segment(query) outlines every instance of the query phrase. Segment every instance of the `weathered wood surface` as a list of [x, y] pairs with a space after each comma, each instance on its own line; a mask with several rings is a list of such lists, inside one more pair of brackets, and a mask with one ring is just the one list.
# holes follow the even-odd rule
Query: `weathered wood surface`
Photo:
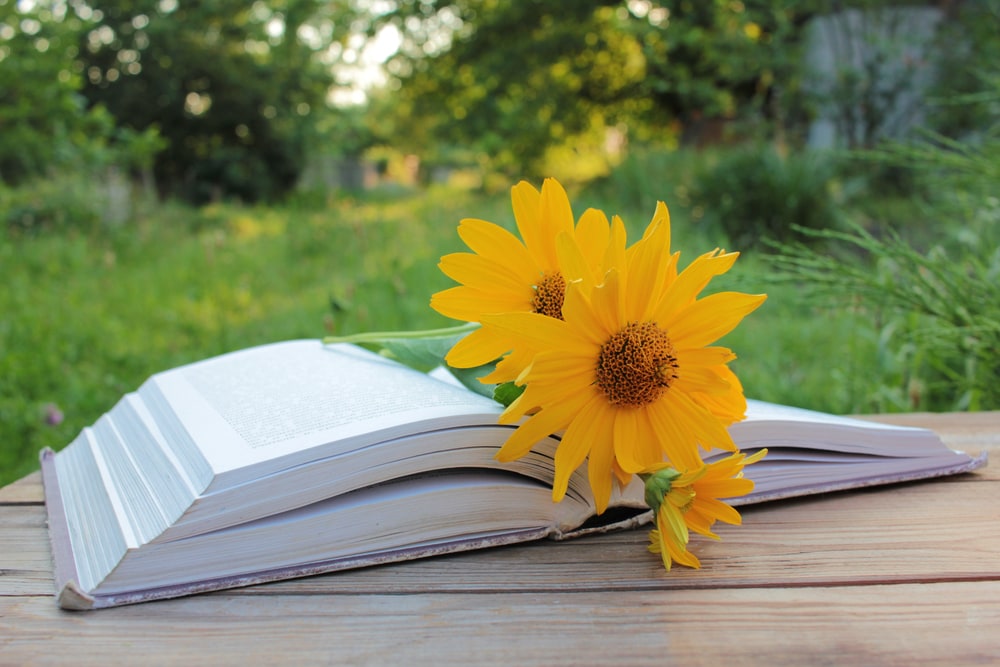
[[698, 541], [694, 546], [704, 565], [700, 571], [677, 568], [666, 574], [646, 551], [644, 529], [560, 543], [537, 543], [328, 575], [141, 605], [85, 613], [60, 611], [55, 605], [41, 485], [36, 473], [0, 490], [0, 665], [39, 664], [391, 664], [632, 665], [875, 664], [924, 665], [1000, 664], [1000, 413], [994, 413], [892, 415], [883, 420], [934, 428], [951, 446], [975, 453], [989, 449], [992, 466], [958, 477], [779, 502], [743, 509], [744, 526], [721, 528], [722, 542]]

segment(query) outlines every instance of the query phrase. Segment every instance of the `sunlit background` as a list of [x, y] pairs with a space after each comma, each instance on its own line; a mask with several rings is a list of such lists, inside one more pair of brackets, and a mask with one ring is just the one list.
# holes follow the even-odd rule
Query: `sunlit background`
[[659, 199], [671, 207], [676, 245], [686, 259], [719, 246], [743, 251], [729, 284], [772, 297], [728, 342], [740, 356], [735, 366], [750, 396], [837, 412], [994, 409], [1000, 405], [1000, 306], [987, 288], [1000, 277], [997, 119], [1000, 108], [1000, 1], [750, 0], [599, 0], [500, 2], [496, 0], [71, 1], [0, 0], [0, 484], [33, 469], [41, 446], [60, 447], [153, 372], [221, 352], [284, 338], [448, 324], [426, 306], [430, 293], [449, 285], [435, 266], [439, 255], [461, 249], [454, 228], [463, 216], [513, 224], [508, 191], [517, 180], [556, 177], [569, 189], [577, 215], [590, 205], [623, 216], [633, 234], [643, 228]]

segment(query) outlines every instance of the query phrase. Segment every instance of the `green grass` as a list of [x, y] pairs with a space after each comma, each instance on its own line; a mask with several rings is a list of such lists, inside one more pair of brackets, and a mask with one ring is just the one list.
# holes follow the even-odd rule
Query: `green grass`
[[[268, 341], [379, 329], [421, 328], [449, 323], [426, 306], [431, 293], [448, 285], [435, 266], [439, 255], [460, 248], [454, 230], [460, 216], [473, 213], [491, 215], [490, 202], [473, 206], [469, 193], [431, 191], [420, 196], [367, 201], [335, 200], [320, 208], [247, 209], [223, 205], [200, 212], [167, 209], [135, 225], [88, 235], [44, 232], [29, 236], [9, 235], [0, 242], [0, 313], [0, 485], [36, 468], [40, 448], [60, 448], [153, 372], [212, 355]], [[49, 426], [45, 417], [51, 404], [65, 416], [61, 423]]]
[[[373, 193], [362, 199], [335, 199], [276, 208], [217, 206], [198, 211], [167, 206], [121, 228], [82, 233], [46, 231], [8, 235], [0, 240], [0, 313], [0, 486], [36, 469], [39, 449], [62, 447], [154, 372], [213, 355], [269, 341], [376, 330], [426, 328], [450, 324], [427, 307], [430, 294], [451, 284], [435, 266], [440, 255], [464, 248], [454, 231], [461, 217], [478, 217], [513, 226], [508, 196], [486, 196], [455, 188], [434, 188], [420, 192]], [[770, 266], [763, 255], [748, 254], [719, 283], [719, 288], [771, 293], [767, 303], [725, 341], [740, 355], [735, 365], [749, 396], [834, 412], [906, 408], [880, 399], [872, 368], [891, 368], [895, 358], [880, 353], [878, 332], [865, 325], [863, 314], [824, 311], [801, 300], [794, 286], [768, 286]], [[682, 250], [682, 263], [726, 242], [691, 221], [684, 205], [673, 206], [674, 248]], [[607, 190], [592, 204], [623, 215], [634, 235], [648, 222], [656, 201], [627, 201], [621, 209]], [[51, 425], [45, 420], [50, 405], [62, 412], [64, 420]]]

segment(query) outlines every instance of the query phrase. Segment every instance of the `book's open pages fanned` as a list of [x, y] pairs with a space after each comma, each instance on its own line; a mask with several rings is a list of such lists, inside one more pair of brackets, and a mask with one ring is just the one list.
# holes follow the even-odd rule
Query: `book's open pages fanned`
[[[453, 383], [413, 370], [358, 347], [305, 340], [259, 346], [159, 373], [121, 401], [58, 454], [46, 449], [41, 456], [59, 605], [71, 609], [101, 608], [364, 566], [551, 537], [561, 539], [587, 533], [635, 526], [649, 521], [640, 480], [616, 491], [610, 505], [615, 511], [596, 518], [584, 467], [573, 474], [565, 500], [553, 504], [550, 491], [558, 433], [548, 438], [521, 460], [500, 464], [493, 457], [513, 428], [496, 423], [501, 409], [495, 402]], [[735, 440], [746, 452], [766, 446], [770, 454], [745, 472], [756, 484], [754, 493], [733, 502], [745, 503], [958, 473], [986, 463], [949, 449], [931, 431], [878, 424], [752, 401], [745, 421], [730, 427]]]

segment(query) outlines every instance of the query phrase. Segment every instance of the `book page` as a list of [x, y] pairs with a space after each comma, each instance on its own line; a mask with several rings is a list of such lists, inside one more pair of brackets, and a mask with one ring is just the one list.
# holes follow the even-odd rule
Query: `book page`
[[[158, 388], [217, 474], [271, 461], [277, 462], [272, 466], [256, 465], [254, 475], [346, 451], [385, 438], [447, 426], [495, 422], [501, 408], [489, 399], [448, 384], [354, 346], [324, 346], [317, 340], [304, 340], [261, 346], [204, 361], [153, 376]], [[322, 445], [323, 452], [307, 453]]]
[[467, 540], [483, 536], [527, 533], [537, 538], [549, 533], [563, 507], [551, 501], [551, 489], [545, 484], [496, 471], [478, 474], [460, 471], [409, 478], [335, 497], [311, 505], [186, 540], [150, 545], [139, 557], [127, 558], [105, 582], [102, 593], [119, 593], [143, 587], [169, 586], [352, 557], [374, 558], [382, 552]]
[[742, 449], [788, 447], [804, 448], [903, 458], [934, 456], [950, 452], [938, 436], [932, 431], [926, 429], [878, 423], [787, 406], [752, 400], [748, 400], [747, 418], [728, 427], [735, 442]]
[[817, 425], [837, 425], [865, 429], [876, 429], [900, 431], [924, 431], [925, 429], [873, 422], [840, 415], [835, 415], [807, 409], [748, 399], [747, 408], [746, 422], [770, 421], [793, 422], [802, 422]]

